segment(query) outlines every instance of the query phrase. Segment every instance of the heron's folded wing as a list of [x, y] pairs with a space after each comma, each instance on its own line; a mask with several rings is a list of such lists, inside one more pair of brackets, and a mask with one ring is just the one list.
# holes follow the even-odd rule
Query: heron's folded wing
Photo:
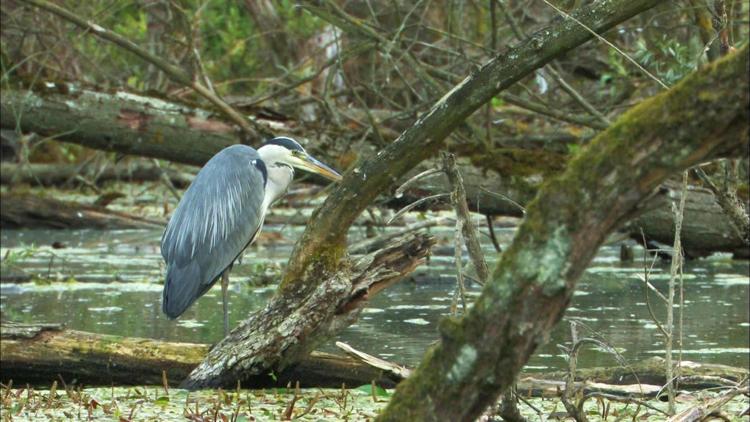
[[262, 207], [266, 177], [265, 167], [254, 149], [243, 145], [236, 145], [223, 150], [212, 158], [201, 170], [184, 195], [168, 224], [162, 239], [162, 254], [167, 264], [167, 278], [164, 290], [163, 307], [168, 316], [180, 314], [208, 289], [250, 242], [262, 223], [263, 213]]

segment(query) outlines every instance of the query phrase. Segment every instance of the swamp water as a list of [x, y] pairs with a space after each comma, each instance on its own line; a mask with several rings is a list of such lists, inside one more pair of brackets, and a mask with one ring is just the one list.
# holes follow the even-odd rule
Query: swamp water
[[[3, 319], [21, 322], [58, 322], [77, 330], [178, 341], [209, 343], [217, 342], [223, 336], [220, 291], [218, 284], [176, 321], [167, 320], [160, 310], [161, 284], [164, 269], [159, 250], [161, 231], [94, 231], [2, 230], [3, 281], [0, 285], [0, 313]], [[563, 320], [554, 330], [548, 343], [540, 347], [525, 369], [530, 372], [564, 369], [565, 361], [557, 344], [570, 344], [570, 321], [577, 320], [579, 336], [597, 336], [616, 349], [629, 363], [655, 356], [663, 356], [663, 347], [657, 327], [648, 314], [643, 283], [637, 276], [643, 274], [643, 262], [621, 264], [618, 257], [619, 245], [602, 247], [579, 283], [575, 296]], [[416, 365], [427, 347], [437, 338], [437, 322], [449, 313], [455, 284], [451, 227], [430, 229], [440, 239], [428, 264], [421, 266], [411, 278], [402, 281], [374, 298], [356, 323], [320, 350], [341, 353], [332, 343], [343, 341], [362, 351], [410, 366]], [[683, 359], [749, 368], [750, 293], [747, 261], [733, 261], [723, 254], [687, 262], [684, 271], [685, 312]], [[275, 286], [254, 287], [279, 274], [302, 227], [270, 225], [263, 228], [265, 236], [245, 253], [242, 263], [233, 270], [230, 285], [230, 320], [233, 326], [250, 312], [262, 306], [274, 292]], [[579, 367], [614, 366], [618, 363], [609, 352], [585, 347], [579, 355]], [[669, 274], [669, 264], [657, 262], [651, 276], [652, 283], [665, 293]], [[56, 282], [7, 283], [6, 279], [19, 271]], [[496, 228], [501, 245], [505, 246], [511, 240], [514, 227]], [[664, 307], [652, 292], [650, 301], [657, 315], [664, 320]], [[364, 237], [364, 228], [354, 227], [351, 237], [354, 241]], [[479, 287], [469, 284], [469, 300], [479, 294]], [[487, 256], [496, 255], [485, 237]], [[60, 250], [50, 247], [55, 241], [64, 244]], [[642, 250], [636, 247], [635, 256], [642, 257]]]

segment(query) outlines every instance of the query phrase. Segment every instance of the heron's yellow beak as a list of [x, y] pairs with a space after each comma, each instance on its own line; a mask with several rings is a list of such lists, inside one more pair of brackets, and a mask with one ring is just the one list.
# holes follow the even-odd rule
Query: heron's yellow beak
[[337, 182], [341, 180], [342, 176], [337, 172], [328, 166], [308, 154], [307, 154], [301, 152], [294, 155], [295, 160], [294, 165], [296, 167], [310, 172], [318, 174], [332, 181]]

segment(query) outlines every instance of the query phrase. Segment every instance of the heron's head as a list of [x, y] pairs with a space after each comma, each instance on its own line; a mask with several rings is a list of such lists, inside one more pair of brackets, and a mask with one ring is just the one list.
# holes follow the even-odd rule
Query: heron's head
[[342, 177], [339, 173], [310, 155], [304, 149], [297, 141], [287, 137], [277, 137], [268, 141], [261, 147], [258, 150], [266, 166], [287, 166], [291, 168], [296, 168], [318, 174], [332, 181], [340, 181]]

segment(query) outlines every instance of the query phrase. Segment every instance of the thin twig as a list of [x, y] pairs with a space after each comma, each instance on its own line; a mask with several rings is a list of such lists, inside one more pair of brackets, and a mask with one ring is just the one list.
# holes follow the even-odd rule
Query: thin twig
[[565, 122], [584, 126], [599, 130], [603, 130], [607, 128], [607, 125], [596, 120], [588, 118], [584, 118], [566, 113], [543, 104], [530, 101], [509, 93], [502, 93], [498, 96], [505, 101], [518, 107], [537, 113]]
[[[602, 123], [598, 129], [604, 129], [611, 125], [611, 121], [602, 113], [600, 112], [569, 84], [563, 78], [552, 66], [546, 66], [545, 69], [560, 86], [567, 93], [586, 110]], [[504, 4], [500, 2], [501, 9], [510, 25], [513, 32], [519, 40], [526, 40], [528, 37], [515, 20], [510, 12], [506, 8]]]
[[643, 281], [647, 288], [654, 292], [658, 297], [666, 303], [668, 300], [654, 285], [649, 282], [647, 278], [639, 274], [636, 276], [642, 280], [640, 281]]
[[665, 340], [666, 344], [665, 362], [665, 366], [667, 382], [667, 391], [669, 403], [669, 415], [675, 414], [675, 388], [673, 381], [678, 375], [673, 374], [672, 354], [674, 334], [674, 309], [675, 281], [683, 266], [682, 259], [681, 232], [682, 227], [685, 203], [687, 194], [688, 176], [688, 172], [684, 171], [683, 176], [679, 205], [675, 210], [675, 229], [673, 251], [670, 273], [667, 307], [667, 318], [666, 327], [669, 333]]
[[564, 79], [552, 66], [547, 66], [544, 70], [550, 74], [565, 92], [587, 111], [605, 125], [608, 126], [612, 124], [611, 120], [598, 110], [566, 81]]
[[489, 214], [485, 215], [486, 219], [488, 228], [491, 241], [497, 253], [501, 253], [502, 252], [502, 248], [500, 246], [495, 233], [493, 223], [493, 217]]
[[456, 274], [457, 286], [453, 298], [451, 308], [451, 315], [457, 315], [457, 301], [460, 299], [464, 315], [467, 311], [465, 292], [465, 286], [463, 274], [462, 255], [462, 244], [461, 237], [463, 222], [460, 218], [456, 220], [456, 224], [454, 232], [454, 259], [456, 270]]
[[667, 413], [657, 407], [650, 404], [648, 402], [639, 400], [634, 398], [618, 396], [616, 395], [597, 392], [591, 392], [584, 395], [579, 402], [579, 407], [582, 412], [583, 408], [583, 405], [588, 399], [593, 398], [601, 398], [606, 399], [611, 401], [615, 401], [623, 403], [631, 403], [648, 408], [664, 415], [667, 415]]
[[394, 197], [398, 198], [402, 196], [406, 189], [412, 184], [418, 180], [424, 178], [436, 175], [437, 174], [442, 174], [442, 170], [436, 168], [433, 168], [423, 171], [412, 177], [405, 182], [399, 187], [395, 190]]
[[450, 196], [450, 193], [439, 193], [441, 194], [436, 194], [421, 198], [414, 202], [401, 209], [390, 218], [385, 224], [388, 225], [407, 212], [416, 207], [426, 202], [440, 198]]
[[631, 57], [605, 38], [600, 35], [595, 31], [584, 24], [579, 20], [550, 3], [548, 0], [541, 0], [546, 4], [552, 8], [565, 18], [572, 20], [578, 24], [598, 39], [613, 49], [619, 54], [635, 65], [640, 70], [650, 78], [659, 84], [663, 89], [670, 89], [667, 85], [637, 62]]
[[500, 193], [494, 192], [491, 191], [485, 188], [480, 186], [479, 189], [484, 192], [490, 195], [495, 196], [508, 202], [517, 207], [524, 214], [526, 213], [526, 209], [521, 205], [506, 195]]

